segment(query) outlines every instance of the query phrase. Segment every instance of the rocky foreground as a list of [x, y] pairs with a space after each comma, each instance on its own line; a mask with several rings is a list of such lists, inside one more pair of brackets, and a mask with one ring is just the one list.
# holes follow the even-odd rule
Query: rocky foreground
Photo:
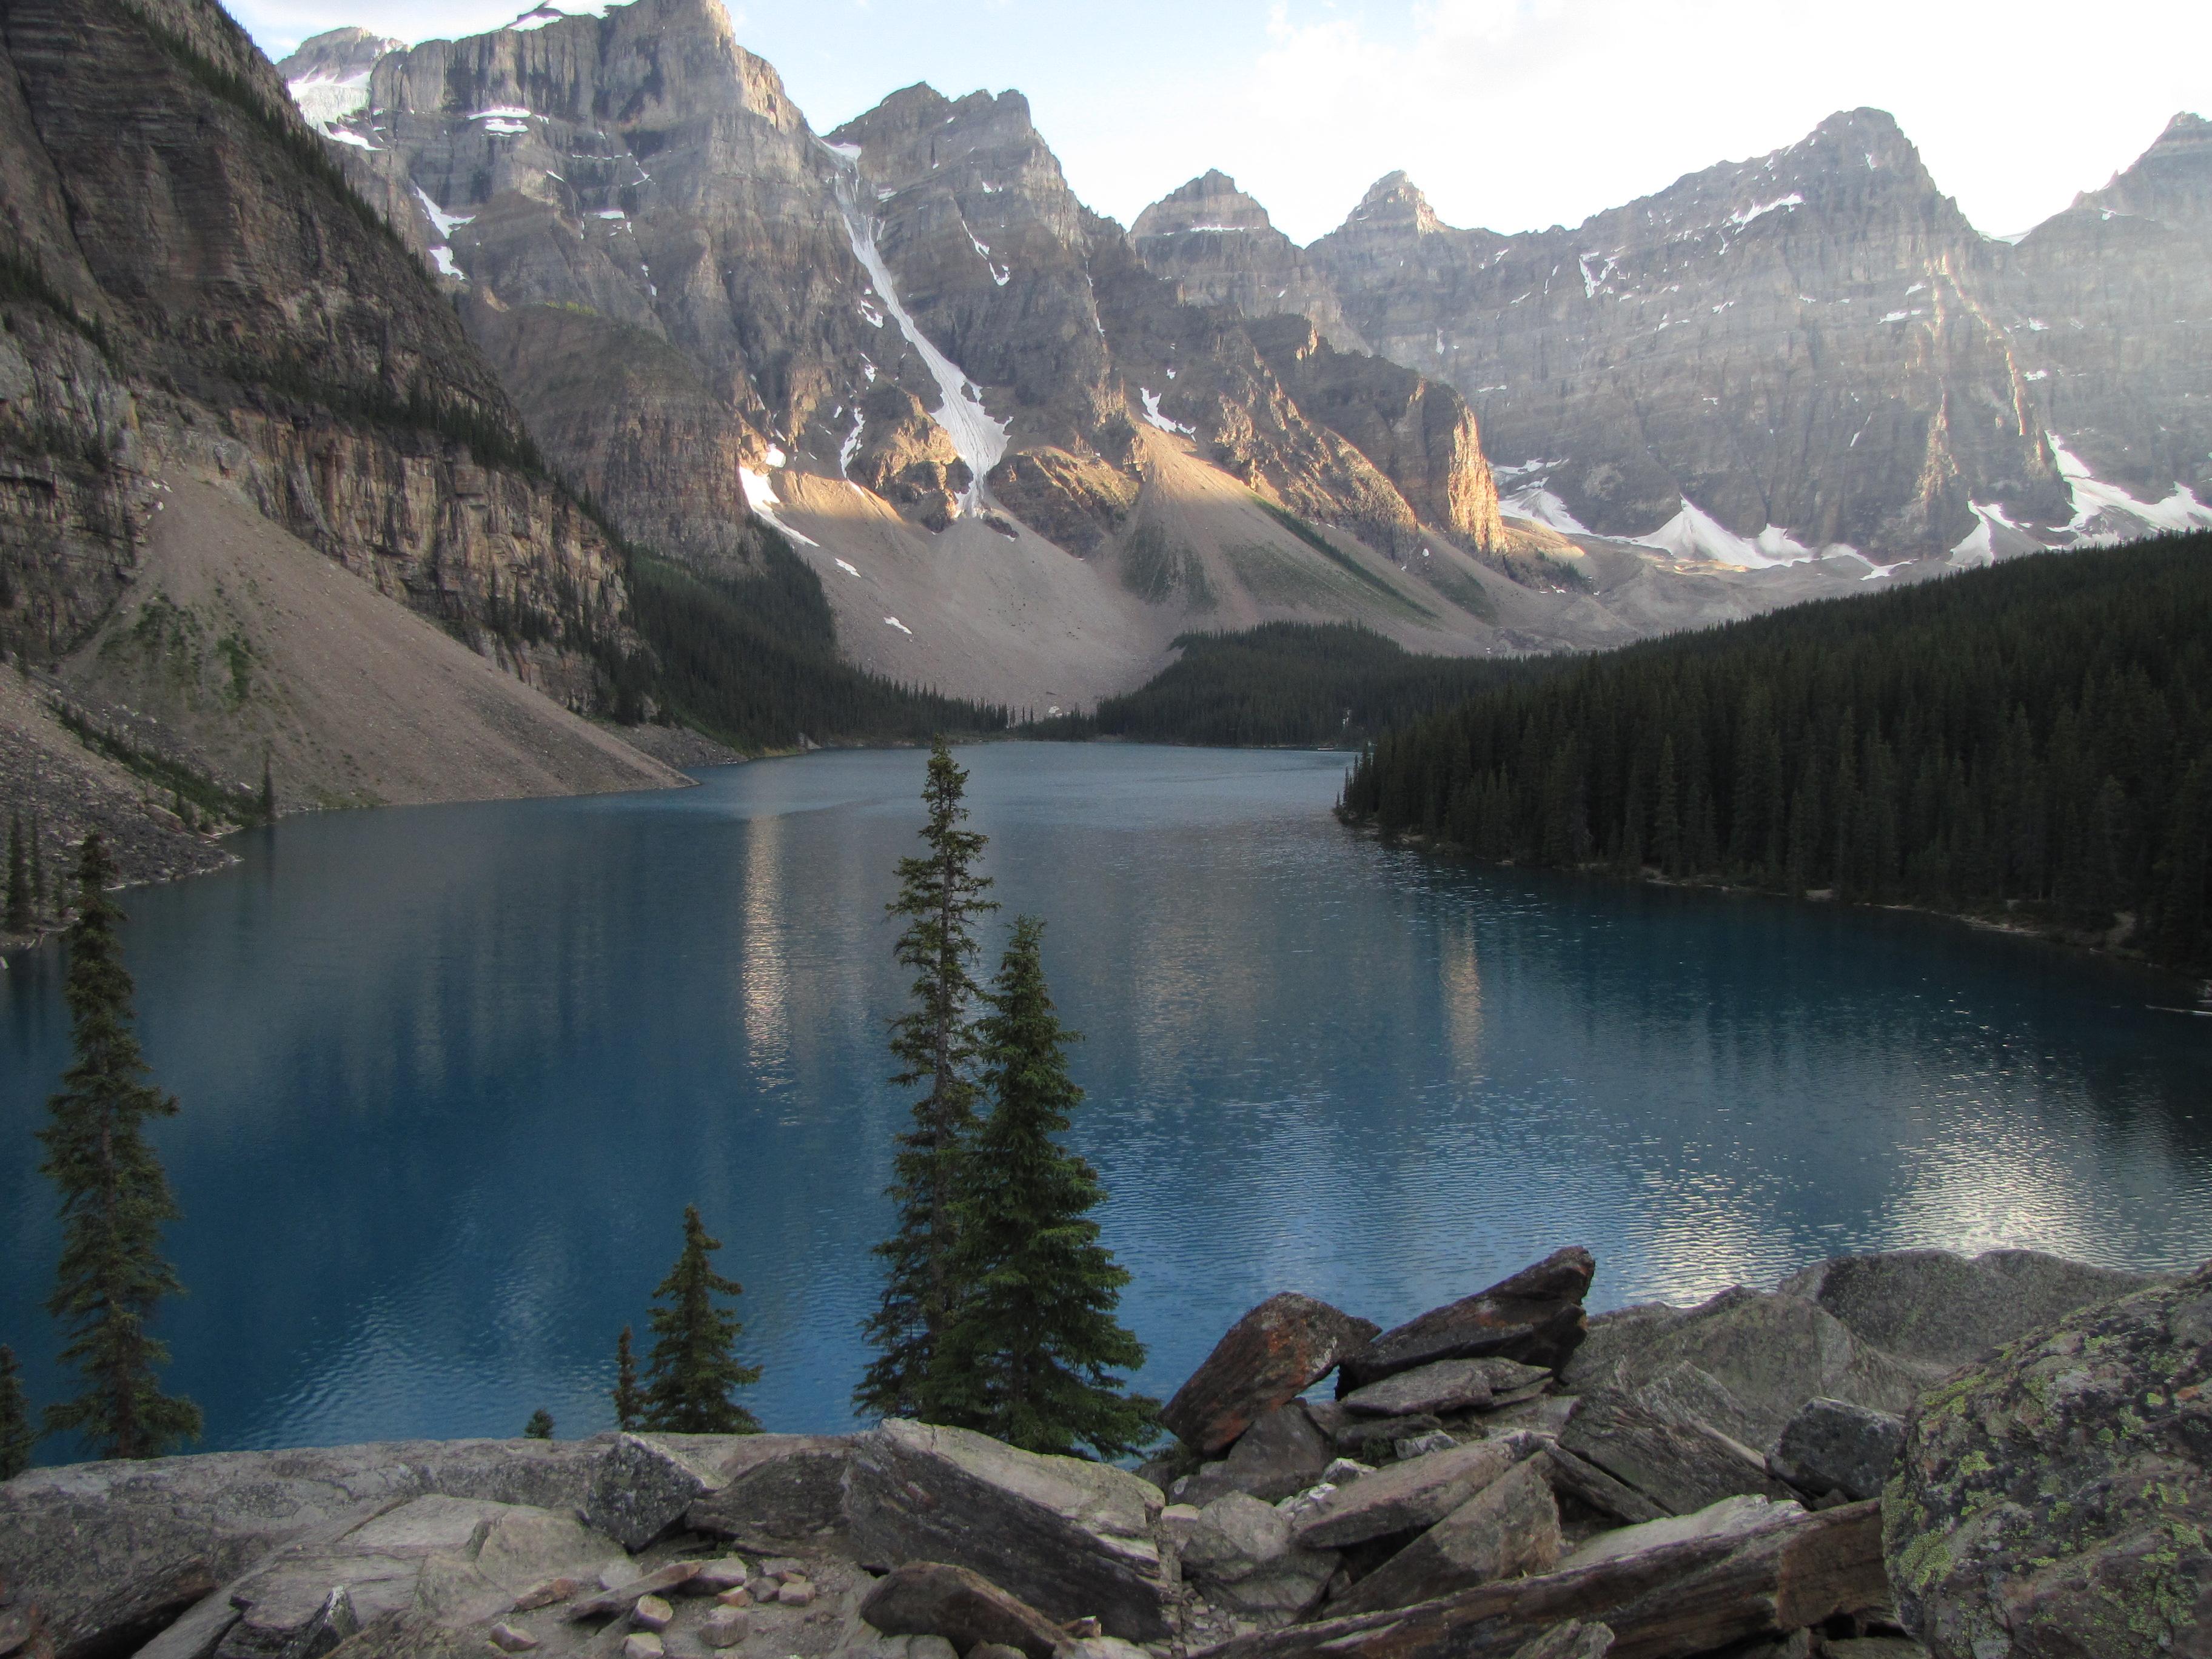
[[[754, 1659], [1899, 1659], [2211, 1654], [2212, 1267], [2179, 1279], [2112, 1273], [2027, 1252], [1911, 1252], [1835, 1260], [1762, 1291], [1735, 1288], [1693, 1310], [1650, 1305], [1585, 1318], [1591, 1257], [1568, 1249], [1504, 1282], [1388, 1332], [1304, 1296], [1279, 1295], [1246, 1315], [1166, 1407], [1176, 1447], [1139, 1472], [1024, 1453], [969, 1432], [901, 1420], [844, 1437], [603, 1435], [579, 1442], [426, 1442], [36, 1469], [0, 1487], [0, 1655], [240, 1659], [541, 1652], [638, 1659], [728, 1650]], [[1334, 1399], [1307, 1397], [1334, 1373]]]

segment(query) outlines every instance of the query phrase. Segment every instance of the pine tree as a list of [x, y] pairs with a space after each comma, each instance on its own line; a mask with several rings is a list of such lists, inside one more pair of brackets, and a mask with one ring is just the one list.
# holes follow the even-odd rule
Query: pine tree
[[14, 1478], [29, 1467], [32, 1450], [37, 1437], [32, 1427], [28, 1408], [21, 1380], [20, 1367], [10, 1347], [0, 1344], [0, 1483]]
[[276, 817], [276, 799], [270, 757], [265, 750], [264, 769], [258, 805], [258, 813], [260, 822], [265, 825], [274, 823]]
[[145, 1119], [174, 1115], [178, 1103], [150, 1083], [132, 1024], [132, 980], [122, 963], [117, 928], [122, 915], [106, 892], [113, 868], [97, 833], [87, 836], [80, 859], [77, 918], [69, 933], [65, 1000], [71, 1012], [76, 1059], [49, 1103], [52, 1121], [39, 1134], [47, 1153], [42, 1170], [60, 1190], [64, 1240], [56, 1290], [46, 1306], [64, 1328], [64, 1363], [76, 1366], [86, 1386], [80, 1396], [46, 1409], [47, 1431], [82, 1433], [108, 1458], [150, 1458], [200, 1434], [202, 1413], [189, 1400], [161, 1395], [156, 1372], [168, 1359], [167, 1349], [147, 1329], [161, 1300], [183, 1292], [173, 1267], [159, 1255], [161, 1224], [179, 1214], [159, 1161], [142, 1133]]
[[1103, 1459], [1137, 1450], [1156, 1433], [1158, 1402], [1122, 1393], [1122, 1372], [1142, 1365], [1145, 1348], [1115, 1317], [1120, 1293], [1130, 1279], [1102, 1243], [1091, 1212], [1105, 1197], [1094, 1169], [1055, 1142], [1083, 1096], [1069, 1077], [1064, 1049], [1077, 1038], [1059, 1023], [1041, 964], [1042, 922], [1026, 916], [1018, 921], [994, 985], [981, 1036], [992, 1113], [975, 1136], [955, 1264], [957, 1279], [969, 1289], [949, 1324], [927, 1397], [932, 1420], [977, 1429], [1025, 1450], [1062, 1455], [1084, 1446]]
[[[44, 907], [45, 898], [45, 883], [41, 854], [41, 822], [34, 808], [31, 821], [28, 839], [27, 859], [29, 900], [34, 922]], [[59, 915], [58, 905], [47, 914]]]
[[553, 1437], [555, 1425], [554, 1420], [549, 1412], [541, 1407], [532, 1412], [523, 1430], [524, 1437], [550, 1441]]
[[627, 1325], [623, 1328], [617, 1340], [617, 1378], [611, 1395], [620, 1428], [626, 1431], [638, 1428], [643, 1414], [644, 1404], [638, 1381], [632, 1346], [632, 1329]]
[[9, 934], [23, 934], [31, 932], [33, 926], [33, 904], [22, 822], [19, 812], [10, 816], [5, 899], [4, 921], [0, 923]]
[[900, 896], [887, 908], [908, 922], [894, 947], [896, 961], [915, 972], [912, 1008], [892, 1026], [891, 1050], [901, 1068], [891, 1080], [899, 1086], [927, 1085], [913, 1109], [913, 1128], [901, 1138], [889, 1194], [898, 1206], [898, 1231], [874, 1252], [885, 1262], [885, 1282], [879, 1310], [862, 1328], [878, 1352], [854, 1396], [857, 1410], [877, 1416], [909, 1416], [921, 1411], [942, 1331], [959, 1297], [951, 1267], [957, 1241], [960, 1159], [974, 1121], [976, 988], [969, 969], [977, 953], [975, 920], [997, 906], [981, 896], [992, 884], [975, 869], [986, 837], [960, 827], [969, 816], [963, 804], [966, 777], [940, 737], [933, 745], [923, 794], [929, 818], [921, 834], [927, 851], [899, 861]]
[[759, 1432], [759, 1425], [750, 1412], [730, 1400], [731, 1390], [757, 1382], [762, 1370], [737, 1362], [734, 1343], [744, 1328], [733, 1313], [715, 1304], [715, 1295], [736, 1297], [744, 1286], [715, 1273], [708, 1258], [722, 1245], [707, 1234], [696, 1206], [687, 1206], [684, 1217], [684, 1245], [677, 1264], [656, 1291], [650, 1323], [656, 1339], [649, 1360], [642, 1399], [644, 1427], [663, 1432], [744, 1434]]

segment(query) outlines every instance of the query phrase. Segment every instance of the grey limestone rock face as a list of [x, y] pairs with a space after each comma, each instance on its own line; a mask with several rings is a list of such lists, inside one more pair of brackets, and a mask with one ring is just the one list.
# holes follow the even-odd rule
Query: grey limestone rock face
[[32, 1470], [0, 1487], [0, 1577], [21, 1601], [40, 1602], [64, 1650], [175, 1613], [240, 1574], [287, 1540], [335, 1528], [342, 1532], [380, 1509], [426, 1496], [574, 1512], [584, 1502], [595, 1466], [611, 1442], [605, 1438], [576, 1442], [500, 1441], [402, 1442], [323, 1449], [187, 1455], [147, 1462], [105, 1462]]
[[1532, 1458], [1520, 1463], [1439, 1521], [1357, 1583], [1331, 1609], [1346, 1614], [1413, 1604], [1494, 1580], [1551, 1571], [1565, 1550], [1558, 1510], [1542, 1458]]
[[863, 1565], [888, 1569], [916, 1561], [938, 1561], [969, 1568], [1056, 1620], [1097, 1616], [1108, 1633], [1138, 1641], [1159, 1640], [1167, 1632], [1168, 1586], [1153, 1526], [1164, 1503], [1158, 1488], [1109, 1466], [1024, 1453], [971, 1432], [892, 1419], [857, 1443], [845, 1499], [854, 1551]]
[[1262, 1415], [1234, 1443], [1225, 1459], [1205, 1465], [1176, 1482], [1171, 1494], [1176, 1501], [1202, 1508], [1227, 1492], [1240, 1492], [1273, 1503], [1315, 1484], [1336, 1454], [1330, 1438], [1321, 1431], [1305, 1401], [1294, 1400]]
[[1347, 1357], [1340, 1370], [1339, 1398], [1401, 1372], [1443, 1360], [1500, 1357], [1554, 1371], [1564, 1366], [1583, 1339], [1583, 1303], [1595, 1268], [1592, 1256], [1582, 1247], [1569, 1247], [1482, 1291], [1383, 1333], [1364, 1348]]
[[1702, 1425], [1675, 1423], [1656, 1414], [1629, 1395], [1609, 1389], [1584, 1398], [1558, 1442], [1560, 1447], [1629, 1485], [1672, 1515], [1690, 1514], [1735, 1494], [1755, 1494], [1778, 1499], [1790, 1497], [1789, 1488], [1769, 1474], [1756, 1453]]
[[1398, 1533], [1423, 1529], [1433, 1525], [1540, 1448], [1533, 1436], [1510, 1436], [1480, 1441], [1420, 1455], [1363, 1476], [1349, 1486], [1340, 1487], [1297, 1523], [1296, 1541], [1308, 1548], [1340, 1548]]
[[1401, 1417], [1424, 1413], [1448, 1413], [1486, 1407], [1499, 1395], [1513, 1395], [1550, 1376], [1547, 1370], [1503, 1358], [1443, 1360], [1403, 1372], [1343, 1395], [1340, 1404], [1354, 1416]]
[[1909, 1250], [1838, 1258], [1814, 1266], [1784, 1282], [1779, 1291], [1814, 1302], [1848, 1326], [1857, 1339], [1880, 1349], [1929, 1382], [1987, 1355], [2033, 1328], [2084, 1308], [2166, 1281], [2160, 1276], [2112, 1270], [2028, 1250], [1994, 1250], [1970, 1259], [1942, 1250]]
[[1854, 1501], [1879, 1497], [1903, 1443], [1903, 1423], [1893, 1415], [1836, 1401], [1811, 1401], [1784, 1429], [1768, 1462], [1771, 1471], [1802, 1491], [1820, 1497], [1837, 1492]]
[[1291, 239], [1275, 228], [1263, 207], [1219, 170], [1209, 170], [1148, 207], [1134, 221], [1129, 235], [1139, 256], [1156, 275], [1177, 283], [1187, 299], [1205, 305], [1226, 307], [1248, 319], [1290, 314], [1311, 319], [1331, 346], [1341, 352], [1365, 352], [1365, 343], [1346, 319], [1328, 280]]
[[2212, 1566], [2212, 1269], [2069, 1315], [1950, 1377], [1920, 1402], [1906, 1423], [1904, 1451], [1883, 1497], [1884, 1550], [1904, 1619], [1936, 1659], [2027, 1659], [2045, 1654], [2095, 1654], [2099, 1659], [2135, 1659], [2202, 1648]]

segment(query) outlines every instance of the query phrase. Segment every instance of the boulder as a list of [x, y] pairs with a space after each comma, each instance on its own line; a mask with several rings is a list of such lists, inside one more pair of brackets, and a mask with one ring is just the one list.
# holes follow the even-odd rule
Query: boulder
[[2172, 1277], [2117, 1271], [2027, 1250], [1996, 1250], [1969, 1259], [1942, 1250], [1917, 1249], [1837, 1258], [1805, 1270], [1782, 1283], [1781, 1291], [1814, 1302], [1847, 1326], [1859, 1340], [1881, 1349], [1930, 1383], [2043, 1326], [2100, 1303], [2172, 1280]]
[[1771, 1527], [1792, 1523], [1807, 1511], [1792, 1499], [1775, 1502], [1754, 1495], [1729, 1498], [1692, 1514], [1663, 1518], [1597, 1534], [1585, 1540], [1558, 1564], [1561, 1571], [1570, 1571], [1652, 1550], [1662, 1549], [1694, 1540], [1747, 1534]]
[[1200, 1510], [1182, 1542], [1181, 1560], [1186, 1577], [1203, 1586], [1209, 1600], [1245, 1617], [1268, 1622], [1298, 1618], [1318, 1604], [1340, 1560], [1336, 1551], [1301, 1549], [1292, 1541], [1291, 1520], [1274, 1506], [1244, 1493], [1229, 1493]]
[[1398, 1443], [1443, 1430], [1440, 1419], [1427, 1413], [1403, 1418], [1347, 1417], [1332, 1437], [1332, 1446], [1336, 1454], [1371, 1465], [1396, 1460]]
[[1905, 1627], [1916, 1631], [1935, 1659], [2002, 1659], [2006, 1656], [2093, 1654], [2102, 1659], [2203, 1652], [2212, 1618], [2212, 1267], [2081, 1311], [1960, 1372], [1925, 1397], [1906, 1422], [1904, 1448], [1882, 1501], [1887, 1554]]
[[1372, 1417], [1401, 1417], [1419, 1413], [1445, 1414], [1487, 1407], [1502, 1396], [1517, 1397], [1549, 1379], [1549, 1371], [1504, 1358], [1443, 1360], [1401, 1373], [1343, 1395], [1340, 1403], [1352, 1414]]
[[744, 1609], [719, 1605], [708, 1612], [700, 1625], [698, 1634], [701, 1641], [710, 1649], [724, 1650], [739, 1645], [750, 1632], [750, 1616]]
[[1893, 1415], [1844, 1402], [1818, 1398], [1808, 1403], [1784, 1429], [1767, 1462], [1770, 1471], [1799, 1489], [1819, 1498], [1835, 1492], [1853, 1501], [1879, 1497], [1903, 1443], [1903, 1422]]
[[981, 1643], [1017, 1650], [1027, 1659], [1051, 1659], [1066, 1640], [1064, 1632], [1043, 1614], [973, 1571], [941, 1563], [915, 1562], [899, 1566], [878, 1583], [860, 1606], [860, 1618], [884, 1635], [940, 1636], [963, 1655]]
[[750, 1437], [624, 1433], [619, 1434], [595, 1467], [583, 1508], [584, 1520], [633, 1552], [643, 1549], [684, 1521], [687, 1510], [701, 1496], [726, 1486], [725, 1466], [743, 1453]]
[[647, 1574], [631, 1576], [596, 1595], [569, 1607], [564, 1616], [570, 1623], [619, 1614], [627, 1615], [643, 1598], [684, 1588], [700, 1571], [702, 1563], [686, 1560], [669, 1563]]
[[1543, 1633], [1514, 1652], [1511, 1659], [1606, 1659], [1614, 1646], [1611, 1628], [1601, 1623], [1588, 1624], [1571, 1620]]
[[1109, 1633], [1139, 1641], [1161, 1640], [1169, 1632], [1164, 1610], [1170, 1592], [1152, 1527], [1164, 1502], [1158, 1489], [1117, 1468], [1073, 1458], [1030, 1455], [969, 1431], [891, 1419], [856, 1441], [845, 1498], [854, 1553], [862, 1564], [885, 1570], [915, 1561], [942, 1562], [969, 1568], [1058, 1621], [1095, 1614]]
[[1162, 1410], [1162, 1422], [1201, 1455], [1216, 1458], [1263, 1414], [1286, 1404], [1328, 1375], [1348, 1352], [1363, 1346], [1379, 1328], [1310, 1297], [1287, 1291], [1269, 1298], [1242, 1316]]
[[1498, 1579], [1550, 1571], [1565, 1551], [1558, 1510], [1541, 1459], [1531, 1458], [1516, 1465], [1354, 1584], [1335, 1606], [1344, 1614], [1410, 1605]]
[[1239, 1638], [1210, 1650], [1212, 1659], [1506, 1659], [1541, 1641], [1554, 1640], [1570, 1620], [1609, 1626], [1617, 1653], [1637, 1659], [1683, 1659], [1729, 1649], [1732, 1644], [1814, 1629], [1840, 1619], [1885, 1619], [1890, 1614], [1878, 1506], [1868, 1503], [1796, 1516], [1750, 1534], [1699, 1538], [1568, 1571], [1494, 1582], [1413, 1606], [1328, 1620]]
[[58, 1653], [133, 1649], [219, 1586], [231, 1583], [283, 1543], [345, 1529], [387, 1505], [431, 1494], [570, 1511], [580, 1504], [612, 1436], [581, 1441], [419, 1441], [298, 1450], [223, 1453], [33, 1468], [0, 1486], [0, 1577], [24, 1607], [40, 1607]]
[[1584, 1322], [1583, 1304], [1595, 1270], [1594, 1260], [1584, 1248], [1570, 1247], [1479, 1293], [1433, 1310], [1383, 1334], [1355, 1354], [1346, 1356], [1340, 1368], [1340, 1399], [1377, 1382], [1441, 1360], [1501, 1357], [1555, 1370], [1565, 1365], [1583, 1338]]
[[[1801, 1295], [1737, 1289], [1724, 1291], [1696, 1308], [1601, 1322], [1601, 1328], [1567, 1366], [1563, 1381], [1569, 1390], [1588, 1395], [1609, 1389], [1637, 1395], [1655, 1385], [1662, 1416], [1674, 1407], [1711, 1413], [1698, 1420], [1763, 1455], [1802, 1406], [1812, 1398], [1833, 1398], [1902, 1415], [1924, 1386], [1922, 1376], [1858, 1337], [1834, 1315]], [[1703, 1376], [1700, 1379], [1676, 1368], [1686, 1365]]]
[[1552, 1440], [1544, 1445], [1545, 1468], [1557, 1494], [1598, 1513], [1632, 1524], [1659, 1519], [1666, 1513], [1648, 1498]]
[[532, 1508], [430, 1495], [391, 1507], [334, 1535], [322, 1534], [289, 1545], [227, 1588], [224, 1595], [239, 1614], [211, 1649], [222, 1659], [290, 1654], [348, 1638], [388, 1614], [414, 1612], [451, 1627], [475, 1623], [511, 1612], [517, 1600], [556, 1575], [586, 1579], [623, 1554], [617, 1547], [586, 1529], [572, 1516]]
[[1306, 1548], [1340, 1548], [1395, 1534], [1416, 1531], [1432, 1526], [1535, 1451], [1540, 1444], [1531, 1437], [1516, 1436], [1472, 1443], [1392, 1465], [1335, 1490], [1296, 1525], [1295, 1541]]
[[684, 1513], [684, 1524], [691, 1529], [741, 1540], [758, 1548], [784, 1548], [835, 1531], [842, 1526], [842, 1486], [852, 1457], [852, 1437], [763, 1435], [746, 1436], [716, 1472], [722, 1484], [693, 1501]]
[[1770, 1474], [1758, 1454], [1710, 1429], [1669, 1422], [1619, 1390], [1608, 1390], [1584, 1398], [1559, 1440], [1559, 1446], [1638, 1491], [1670, 1514], [1687, 1515], [1735, 1494], [1755, 1494], [1774, 1498], [1791, 1498], [1790, 1487]]
[[1295, 1400], [1260, 1417], [1234, 1444], [1225, 1460], [1206, 1464], [1175, 1483], [1170, 1493], [1176, 1501], [1201, 1507], [1230, 1492], [1241, 1492], [1273, 1503], [1313, 1485], [1335, 1454], [1334, 1446], [1315, 1421], [1305, 1401]]

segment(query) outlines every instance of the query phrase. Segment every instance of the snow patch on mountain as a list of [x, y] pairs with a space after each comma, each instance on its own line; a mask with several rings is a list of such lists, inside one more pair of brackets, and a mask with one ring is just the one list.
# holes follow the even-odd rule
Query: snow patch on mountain
[[621, 0], [546, 0], [520, 15], [506, 27], [507, 30], [517, 32], [532, 32], [572, 16], [604, 18], [611, 6]]
[[1175, 421], [1163, 414], [1160, 408], [1160, 395], [1140, 386], [1139, 393], [1145, 412], [1145, 418], [1148, 423], [1161, 430], [1182, 435], [1195, 437], [1195, 428]]
[[288, 89], [295, 105], [309, 123], [327, 128], [364, 112], [368, 108], [371, 71], [365, 70], [341, 78], [325, 74], [313, 75], [288, 83]]
[[2168, 496], [2157, 502], [2143, 502], [2122, 487], [2099, 480], [2055, 432], [2050, 436], [2053, 456], [2070, 490], [2075, 513], [2068, 528], [2077, 533], [2110, 533], [2118, 526], [2098, 521], [2114, 513], [2130, 517], [2154, 530], [2175, 532], [2212, 526], [2212, 507], [2200, 502], [2190, 488], [2178, 484]]
[[1746, 538], [1731, 532], [1685, 496], [1677, 514], [1657, 530], [1645, 536], [1626, 538], [1633, 544], [1651, 548], [1684, 560], [1712, 562], [1747, 569], [1759, 569], [1800, 562], [1815, 556], [1778, 526], [1768, 526], [1754, 538]]
[[[928, 368], [940, 391], [941, 405], [932, 416], [945, 430], [973, 477], [959, 506], [971, 514], [981, 508], [985, 478], [1004, 456], [1008, 444], [1008, 422], [991, 417], [978, 392], [962, 370], [927, 337], [900, 301], [895, 281], [877, 246], [873, 218], [858, 205], [857, 147], [825, 145], [822, 147], [838, 160], [837, 194], [853, 251], [871, 279], [882, 306]], [[862, 301], [863, 315], [873, 309]]]
[[[780, 519], [777, 513], [782, 505], [776, 495], [772, 482], [765, 473], [751, 467], [741, 466], [739, 471], [741, 486], [748, 505], [757, 515], [793, 541], [809, 546], [819, 546], [813, 539], [793, 529]], [[771, 452], [772, 464], [780, 464], [780, 452]]]

